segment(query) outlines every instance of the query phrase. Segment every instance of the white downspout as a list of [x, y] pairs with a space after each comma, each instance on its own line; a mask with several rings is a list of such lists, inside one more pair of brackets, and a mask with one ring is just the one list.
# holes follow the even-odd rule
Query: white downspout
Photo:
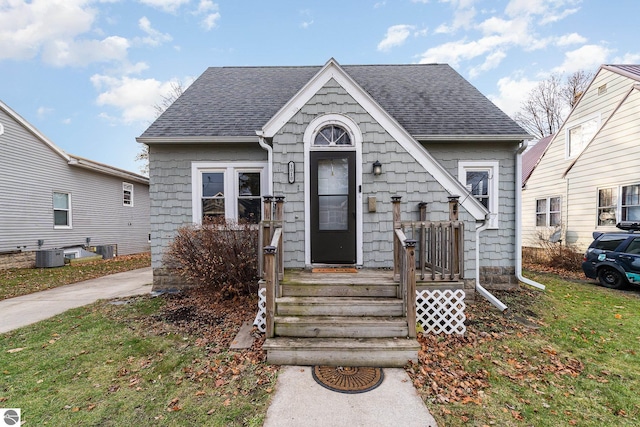
[[516, 266], [515, 273], [518, 280], [526, 284], [542, 290], [546, 289], [544, 285], [522, 276], [522, 247], [521, 212], [522, 196], [521, 197], [522, 188], [522, 160], [521, 155], [527, 147], [527, 141], [522, 141], [520, 146], [515, 155], [516, 159], [516, 190], [515, 222], [516, 230]]
[[268, 154], [268, 166], [267, 177], [268, 175], [267, 184], [268, 188], [267, 189], [267, 195], [273, 195], [273, 176], [272, 172], [273, 168], [273, 148], [268, 144], [266, 142], [263, 136], [262, 131], [256, 131], [256, 135], [258, 136], [259, 140], [259, 144], [262, 148], [266, 150]]
[[476, 228], [476, 262], [475, 271], [476, 279], [475, 288], [478, 293], [484, 297], [501, 311], [504, 312], [508, 307], [492, 294], [483, 287], [481, 286], [480, 281], [480, 233], [488, 228], [489, 224], [489, 220], [485, 219], [484, 223], [480, 226]]

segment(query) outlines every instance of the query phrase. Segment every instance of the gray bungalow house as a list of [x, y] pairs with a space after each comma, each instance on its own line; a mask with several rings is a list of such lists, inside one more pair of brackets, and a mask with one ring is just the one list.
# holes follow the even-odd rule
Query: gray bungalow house
[[[330, 353], [329, 363], [401, 365], [416, 354], [415, 340], [391, 356], [394, 338], [415, 336], [412, 288], [461, 291], [472, 299], [477, 291], [491, 299], [484, 287], [515, 284], [520, 276], [517, 207], [520, 184], [520, 156], [530, 136], [447, 64], [342, 66], [332, 59], [323, 66], [281, 67], [209, 67], [137, 140], [149, 146], [152, 243], [152, 264], [156, 289], [176, 286], [176, 280], [163, 265], [163, 253], [181, 224], [200, 223], [205, 216], [262, 220], [266, 293], [266, 320], [268, 359], [275, 363], [316, 363]], [[396, 306], [388, 312], [368, 300], [385, 294]], [[409, 316], [396, 324], [394, 316]], [[272, 194], [277, 200], [274, 209], [270, 198]]]
[[84, 254], [83, 248], [89, 246], [110, 248], [102, 254], [125, 255], [149, 251], [149, 183], [147, 177], [66, 153], [11, 108], [0, 101], [0, 267], [28, 267], [36, 264], [36, 251], [55, 250], [61, 261], [63, 256], [78, 257]]

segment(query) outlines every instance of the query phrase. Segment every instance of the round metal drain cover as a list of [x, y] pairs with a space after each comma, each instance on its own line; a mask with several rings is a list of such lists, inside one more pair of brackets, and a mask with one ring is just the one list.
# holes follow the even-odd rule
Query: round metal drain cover
[[356, 393], [363, 393], [374, 389], [380, 385], [384, 379], [384, 375], [381, 368], [362, 367], [342, 367], [314, 366], [312, 372], [313, 377], [316, 382], [327, 389], [338, 392], [351, 394]]

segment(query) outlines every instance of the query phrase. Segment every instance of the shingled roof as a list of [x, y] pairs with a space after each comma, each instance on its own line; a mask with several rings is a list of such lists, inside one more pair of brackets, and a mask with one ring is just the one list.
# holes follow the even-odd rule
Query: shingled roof
[[[523, 136], [527, 133], [447, 64], [425, 64], [421, 65], [364, 65], [342, 66], [341, 68], [412, 135], [432, 138], [458, 136]], [[140, 138], [236, 137], [253, 136], [323, 67], [317, 66], [279, 67], [212, 67], [207, 69], [143, 134]]]

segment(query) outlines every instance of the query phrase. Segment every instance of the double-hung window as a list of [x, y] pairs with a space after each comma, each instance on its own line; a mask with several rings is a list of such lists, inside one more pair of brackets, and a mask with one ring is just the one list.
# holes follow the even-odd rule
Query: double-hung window
[[495, 161], [460, 161], [458, 164], [458, 179], [467, 189], [472, 196], [489, 211], [489, 228], [498, 228], [498, 211], [499, 203], [498, 199], [499, 191], [499, 162]]
[[257, 224], [262, 218], [262, 206], [261, 197], [265, 194], [266, 182], [265, 170], [267, 164], [260, 162], [232, 163], [204, 162], [194, 162], [192, 166], [193, 204], [193, 222], [198, 223], [207, 218], [223, 217], [232, 220], [245, 220]]
[[549, 198], [536, 199], [536, 226], [541, 227], [556, 227], [561, 225], [561, 197], [547, 197]]
[[132, 184], [124, 182], [122, 183], [123, 195], [123, 206], [128, 206], [133, 207], [133, 184]]
[[598, 188], [597, 226], [614, 226], [620, 221], [640, 221], [640, 184], [632, 184], [615, 187]]
[[71, 228], [71, 193], [53, 192], [53, 210], [54, 228]]

